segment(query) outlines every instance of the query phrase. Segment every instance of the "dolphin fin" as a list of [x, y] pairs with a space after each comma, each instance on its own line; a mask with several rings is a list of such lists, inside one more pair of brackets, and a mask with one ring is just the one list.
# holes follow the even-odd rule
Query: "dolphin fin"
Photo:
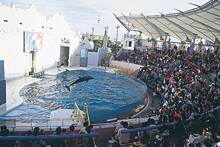
[[78, 75], [79, 79], [81, 79], [80, 75], [79, 77]]
[[66, 87], [69, 91], [70, 93], [70, 86], [63, 86]]

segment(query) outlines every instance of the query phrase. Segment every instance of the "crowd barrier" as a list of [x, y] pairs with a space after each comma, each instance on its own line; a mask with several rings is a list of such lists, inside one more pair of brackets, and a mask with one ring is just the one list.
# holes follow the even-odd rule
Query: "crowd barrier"
[[[89, 133], [87, 134], [78, 134], [62, 135], [49, 135], [33, 136], [0, 136], [0, 140], [6, 141], [7, 140], [13, 140], [11, 141], [16, 140], [45, 140], [60, 139], [75, 138], [95, 137], [98, 137], [101, 135], [98, 133]], [[96, 145], [99, 145], [99, 138], [98, 139], [98, 144]]]

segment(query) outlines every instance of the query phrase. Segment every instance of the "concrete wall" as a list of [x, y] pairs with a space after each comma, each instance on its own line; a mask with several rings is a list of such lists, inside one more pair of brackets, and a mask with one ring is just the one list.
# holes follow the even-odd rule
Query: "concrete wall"
[[89, 52], [88, 55], [88, 64], [91, 65], [96, 66], [100, 65], [103, 58], [106, 57], [107, 57], [108, 53], [108, 48], [106, 47], [102, 48], [100, 48], [99, 47], [98, 52]]
[[104, 48], [99, 48], [98, 53], [98, 65], [100, 65], [103, 58], [108, 56], [108, 47], [102, 47]]
[[120, 69], [124, 69], [125, 71], [127, 70], [130, 71], [128, 72], [137, 70], [141, 67], [143, 67], [143, 65], [140, 65], [129, 63], [119, 61], [111, 60], [111, 66], [114, 68], [119, 68], [120, 66]]
[[[69, 25], [62, 15], [56, 14], [48, 18], [42, 14], [37, 11], [33, 4], [29, 9], [25, 10], [21, 9], [16, 9], [14, 5], [12, 7], [0, 5], [0, 13], [5, 15], [0, 15], [0, 42], [1, 46], [0, 51], [0, 59], [5, 60], [5, 73], [6, 79], [14, 78], [22, 76], [29, 72], [31, 65], [29, 52], [23, 52], [23, 32], [25, 31], [38, 32], [43, 33], [43, 49], [36, 52], [36, 68], [38, 72], [44, 69], [55, 65], [56, 61], [59, 61], [60, 53], [60, 47], [62, 38], [68, 38], [70, 42], [70, 53], [71, 57], [70, 62], [71, 65], [75, 65], [79, 63], [79, 59], [77, 57], [74, 53], [80, 50], [79, 47], [80, 38], [77, 35], [75, 31], [70, 29]], [[7, 22], [2, 21], [7, 19]], [[75, 61], [78, 59], [78, 62]]]
[[98, 54], [95, 52], [88, 52], [88, 65], [98, 66]]

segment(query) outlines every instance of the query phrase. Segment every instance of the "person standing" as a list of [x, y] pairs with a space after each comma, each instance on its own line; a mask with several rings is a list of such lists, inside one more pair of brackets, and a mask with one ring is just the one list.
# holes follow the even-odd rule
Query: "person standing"
[[57, 64], [57, 74], [60, 70], [60, 66], [58, 61]]
[[106, 59], [105, 64], [105, 70], [108, 65], [108, 61]]

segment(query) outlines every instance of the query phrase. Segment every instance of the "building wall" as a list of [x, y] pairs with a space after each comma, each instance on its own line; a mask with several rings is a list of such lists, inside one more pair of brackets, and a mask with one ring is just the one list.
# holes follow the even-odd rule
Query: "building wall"
[[95, 52], [88, 52], [88, 65], [98, 66], [98, 54]]
[[75, 65], [79, 63], [79, 58], [77, 62], [77, 57], [75, 52], [80, 52], [79, 45], [80, 39], [77, 35], [75, 31], [70, 29], [69, 25], [62, 15], [58, 14], [47, 18], [47, 17], [37, 11], [33, 4], [29, 9], [25, 10], [21, 9], [16, 9], [14, 5], [12, 7], [4, 6], [0, 5], [0, 13], [5, 15], [0, 15], [0, 42], [1, 46], [0, 51], [0, 60], [5, 60], [5, 78], [8, 79], [23, 76], [30, 71], [31, 66], [31, 53], [23, 51], [23, 32], [25, 31], [38, 32], [43, 33], [43, 49], [36, 52], [36, 70], [39, 71], [55, 66], [56, 62], [59, 61], [60, 55], [60, 47], [62, 38], [68, 38], [70, 41], [70, 65]]
[[139, 65], [131, 63], [122, 62], [113, 60], [111, 60], [111, 67], [118, 69], [122, 69], [125, 73], [129, 73], [130, 74], [136, 70], [141, 69], [139, 68], [144, 66], [143, 65]]
[[[123, 42], [123, 49], [132, 50], [134, 50], [135, 43], [135, 39], [134, 38], [130, 38], [128, 37], [124, 39]], [[130, 46], [129, 47], [129, 42], [131, 42]]]

